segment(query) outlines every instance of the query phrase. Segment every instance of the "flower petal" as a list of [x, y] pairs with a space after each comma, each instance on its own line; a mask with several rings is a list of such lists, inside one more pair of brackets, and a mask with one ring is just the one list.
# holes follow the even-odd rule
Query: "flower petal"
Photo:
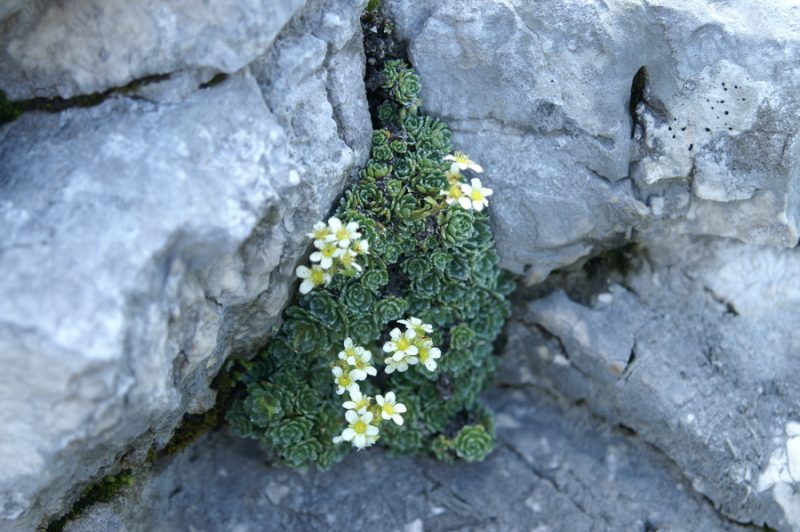
[[358, 414], [354, 411], [352, 410], [348, 410], [345, 415], [345, 417], [348, 423], [353, 424], [357, 422], [359, 418]]

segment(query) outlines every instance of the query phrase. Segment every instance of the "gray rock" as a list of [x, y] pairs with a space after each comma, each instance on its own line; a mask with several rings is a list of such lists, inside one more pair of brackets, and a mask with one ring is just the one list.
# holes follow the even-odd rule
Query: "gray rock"
[[66, 2], [38, 0], [0, 24], [0, 88], [12, 99], [59, 96], [68, 97], [120, 87], [143, 77], [168, 75], [174, 72], [199, 69], [231, 74], [244, 67], [265, 51], [292, 16], [305, 5], [306, 0], [226, 0], [204, 3], [181, 0], [150, 1], [144, 0], [77, 0]]
[[646, 239], [640, 267], [620, 284], [614, 283], [580, 303], [561, 290], [527, 304], [509, 330], [508, 352], [524, 370], [503, 375], [509, 384], [535, 383], [572, 400], [584, 401], [595, 413], [631, 429], [665, 453], [691, 479], [693, 488], [707, 495], [725, 514], [738, 521], [789, 531], [800, 528], [800, 499], [797, 495], [800, 454], [800, 397], [795, 380], [800, 371], [796, 347], [800, 341], [800, 294], [794, 281], [800, 274], [800, 253], [721, 239], [659, 235]]
[[[517, 272], [526, 272], [529, 283], [543, 280], [550, 271], [622, 240], [641, 227], [671, 225], [682, 232], [727, 236], [758, 244], [792, 246], [798, 241], [798, 127], [800, 68], [794, 58], [800, 55], [800, 33], [791, 22], [800, 16], [800, 6], [788, 1], [769, 4], [681, 1], [577, 3], [488, 0], [446, 0], [433, 4], [420, 0], [386, 0], [401, 37], [408, 41], [411, 61], [422, 77], [423, 108], [452, 125], [455, 142], [486, 168], [485, 181], [495, 189], [493, 214], [503, 265]], [[633, 83], [642, 66], [648, 74]]]
[[0, 22], [16, 13], [24, 7], [30, 0], [3, 0], [0, 4]]
[[[265, 342], [294, 288], [294, 267], [306, 250], [305, 232], [326, 215], [344, 183], [366, 158], [371, 130], [363, 83], [363, 56], [358, 15], [363, 6], [341, 1], [319, 1], [310, 3], [275, 41], [275, 49], [252, 65], [259, 80], [245, 71], [206, 89], [166, 86], [150, 94], [152, 101], [114, 96], [95, 108], [67, 110], [59, 114], [29, 113], [0, 130], [0, 217], [4, 230], [0, 240], [0, 360], [7, 369], [0, 377], [0, 529], [28, 530], [70, 506], [82, 486], [121, 459], [136, 464], [150, 445], [163, 446], [184, 413], [202, 413], [215, 402], [209, 384], [227, 357], [250, 353]], [[306, 35], [316, 35], [312, 48], [300, 46]]]
[[671, 464], [650, 447], [574, 407], [562, 406], [529, 389], [493, 393], [491, 402], [498, 410], [498, 447], [484, 463], [447, 465], [426, 459], [393, 458], [374, 450], [352, 454], [329, 472], [301, 471], [269, 466], [257, 446], [222, 433], [214, 434], [193, 446], [154, 474], [143, 486], [115, 502], [94, 507], [66, 528], [71, 532], [110, 530], [143, 531], [219, 530], [324, 530], [337, 529], [382, 531], [463, 530], [500, 531], [649, 530], [741, 530], [737, 526], [720, 518], [710, 505], [690, 489]]

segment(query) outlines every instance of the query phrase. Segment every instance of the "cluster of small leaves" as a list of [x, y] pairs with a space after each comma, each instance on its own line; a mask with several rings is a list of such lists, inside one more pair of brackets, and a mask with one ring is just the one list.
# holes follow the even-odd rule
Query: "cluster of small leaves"
[[259, 356], [247, 363], [245, 395], [229, 410], [228, 419], [239, 433], [258, 439], [273, 455], [292, 465], [316, 464], [324, 469], [343, 457], [352, 447], [333, 443], [344, 427], [341, 399], [331, 382], [331, 366], [346, 338], [378, 354], [401, 318], [414, 315], [434, 327], [429, 336], [443, 353], [436, 371], [404, 371], [364, 381], [363, 394], [376, 396], [391, 389], [407, 408], [403, 425], [385, 424], [378, 443], [396, 454], [431, 452], [443, 459], [481, 460], [493, 446], [491, 415], [478, 397], [490, 380], [496, 364], [492, 345], [510, 311], [506, 297], [513, 288], [513, 276], [499, 269], [487, 211], [461, 207], [458, 202], [446, 202], [442, 193], [462, 176], [453, 174], [451, 132], [441, 121], [419, 113], [419, 77], [401, 61], [386, 61], [383, 86], [384, 102], [378, 109], [382, 128], [373, 132], [371, 156], [356, 184], [347, 190], [334, 216], [345, 222], [357, 222], [361, 236], [369, 241], [369, 254], [360, 258], [363, 270], [353, 275], [336, 275], [326, 284], [300, 296], [297, 304], [286, 310], [284, 324]]

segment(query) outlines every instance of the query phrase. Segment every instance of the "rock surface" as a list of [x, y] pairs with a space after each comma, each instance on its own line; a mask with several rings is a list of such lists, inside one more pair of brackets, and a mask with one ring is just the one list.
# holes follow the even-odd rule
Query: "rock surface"
[[[800, 68], [794, 58], [800, 54], [800, 4], [790, 1], [769, 4], [673, 1], [576, 3], [491, 0], [444, 1], [386, 0], [422, 80], [423, 108], [447, 121], [454, 131], [454, 142], [486, 167], [485, 181], [495, 189], [492, 211], [502, 263], [535, 284], [556, 269], [579, 262], [585, 257], [658, 231], [645, 245], [650, 259], [639, 273], [585, 300], [569, 298], [570, 286], [522, 307], [507, 350], [528, 365], [529, 379], [574, 400], [584, 400], [598, 414], [630, 427], [673, 459], [696, 486], [734, 519], [789, 530], [800, 528], [800, 505], [794, 471], [800, 472], [797, 414], [800, 398], [793, 377], [799, 373], [796, 297], [792, 284], [799, 267], [797, 245], [800, 181]], [[731, 237], [750, 245], [719, 239], [686, 239], [680, 234]]]
[[[512, 0], [385, 0], [422, 78], [424, 108], [453, 127], [454, 143], [486, 167], [499, 250], [504, 265], [540, 285], [519, 297], [497, 393], [499, 448], [484, 464], [449, 466], [424, 459], [394, 459], [375, 452], [354, 455], [329, 474], [270, 468], [252, 445], [220, 432], [204, 438], [117, 501], [92, 508], [72, 530], [311, 529], [343, 526], [375, 530], [469, 529], [492, 530], [736, 530], [700, 494], [737, 522], [800, 530], [800, 395], [797, 391], [800, 255], [796, 248], [800, 210], [800, 65], [800, 5], [791, 0], [770, 3], [670, 0], [573, 3]], [[214, 403], [209, 383], [228, 356], [248, 353], [265, 341], [294, 287], [293, 269], [305, 249], [304, 234], [327, 210], [367, 153], [371, 127], [363, 85], [364, 60], [358, 18], [366, 0], [224, 0], [220, 2], [89, 0], [9, 0], [0, 4], [0, 89], [14, 99], [105, 93], [93, 107], [25, 115], [0, 130], [0, 364], [0, 530], [30, 530], [68, 508], [86, 484], [123, 462], [137, 464], [152, 445], [162, 446], [185, 413], [202, 413]], [[583, 271], [549, 273], [626, 242], [641, 242], [633, 271]]]
[[393, 458], [374, 450], [352, 455], [326, 473], [269, 467], [258, 447], [223, 433], [214, 434], [192, 446], [149, 480], [141, 490], [111, 504], [96, 506], [66, 528], [71, 532], [181, 530], [322, 530], [338, 529], [386, 531], [459, 530], [513, 531], [636, 530], [740, 530], [738, 526], [724, 520], [678, 476], [670, 463], [648, 446], [576, 408], [559, 405], [537, 392], [521, 390], [495, 392], [490, 400], [498, 411], [498, 448], [484, 463], [449, 465], [425, 459]]
[[800, 483], [800, 397], [795, 380], [800, 371], [797, 347], [800, 343], [800, 294], [794, 281], [800, 274], [800, 252], [746, 244], [723, 239], [657, 235], [645, 241], [638, 269], [616, 283], [596, 287], [593, 293], [575, 291], [572, 296], [560, 289], [543, 298], [524, 304], [510, 329], [507, 353], [528, 370], [520, 372], [518, 383], [535, 383], [572, 400], [584, 401], [592, 410], [614, 423], [624, 424], [666, 454], [691, 479], [693, 488], [707, 495], [725, 514], [742, 523], [753, 523], [787, 531], [800, 529]]
[[535, 4], [519, 0], [445, 0], [432, 4], [423, 0], [386, 0], [402, 38], [408, 40], [410, 59], [421, 75], [423, 108], [448, 122], [455, 132], [454, 141], [488, 169], [485, 178], [495, 190], [495, 226], [503, 265], [526, 275], [530, 283], [543, 280], [550, 271], [619, 242], [641, 227], [669, 225], [685, 233], [720, 235], [760, 244], [794, 246], [798, 239], [800, 148], [799, 96], [800, 68], [795, 60], [800, 53], [800, 5], [791, 0], [771, 3], [655, 0], [646, 2], [616, 0], [568, 5], [556, 0]]
[[[116, 95], [95, 107], [70, 109], [58, 114], [29, 113], [0, 129], [0, 215], [4, 230], [0, 240], [0, 360], [7, 369], [0, 376], [0, 529], [28, 530], [68, 507], [79, 491], [75, 487], [99, 476], [122, 457], [137, 462], [151, 444], [164, 445], [184, 413], [203, 412], [214, 403], [209, 384], [229, 354], [248, 352], [264, 342], [293, 289], [293, 268], [305, 250], [305, 232], [326, 214], [347, 179], [366, 157], [371, 129], [362, 79], [364, 62], [358, 18], [363, 5], [333, 0], [312, 2], [287, 25], [270, 50], [264, 50], [274, 36], [240, 34], [237, 69], [250, 61], [252, 67], [204, 89], [187, 82], [164, 82], [141, 88], [135, 99]], [[258, 2], [241, 2], [237, 11], [214, 5], [222, 33], [228, 16], [258, 7]], [[78, 9], [86, 2], [36, 4], [43, 9]], [[206, 33], [182, 42], [186, 50], [206, 46]], [[96, 73], [92, 84], [125, 82]], [[108, 8], [104, 16], [121, 16], [128, 11]], [[13, 16], [3, 23], [12, 28], [21, 20]]]
[[288, 0], [277, 2], [266, 0], [226, 0], [204, 3], [181, 0], [150, 1], [146, 0], [76, 0], [68, 2], [37, 0], [6, 20], [0, 27], [0, 87], [12, 100], [36, 97], [65, 97], [105, 91], [145, 77], [170, 75], [175, 72], [203, 71], [209, 80], [216, 73], [234, 73], [256, 59], [267, 49], [290, 18], [305, 5], [306, 0]]

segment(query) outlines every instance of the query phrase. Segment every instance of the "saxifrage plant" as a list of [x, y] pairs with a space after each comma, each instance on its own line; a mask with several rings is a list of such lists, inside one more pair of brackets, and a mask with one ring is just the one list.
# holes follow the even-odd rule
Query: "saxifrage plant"
[[257, 439], [274, 456], [295, 467], [315, 464], [325, 469], [351, 450], [378, 444], [395, 453], [431, 452], [441, 459], [483, 460], [493, 446], [493, 417], [478, 397], [495, 371], [494, 341], [510, 312], [506, 297], [513, 288], [513, 276], [499, 269], [486, 207], [492, 192], [475, 176], [483, 169], [451, 146], [451, 132], [445, 124], [419, 112], [420, 79], [415, 72], [400, 60], [387, 60], [384, 67], [383, 102], [377, 109], [382, 128], [373, 132], [370, 159], [329, 220], [317, 224], [309, 234], [314, 246], [309, 265], [296, 268], [300, 283], [298, 301], [285, 312], [285, 322], [260, 355], [245, 364], [245, 392], [228, 413], [228, 420], [240, 434]]

